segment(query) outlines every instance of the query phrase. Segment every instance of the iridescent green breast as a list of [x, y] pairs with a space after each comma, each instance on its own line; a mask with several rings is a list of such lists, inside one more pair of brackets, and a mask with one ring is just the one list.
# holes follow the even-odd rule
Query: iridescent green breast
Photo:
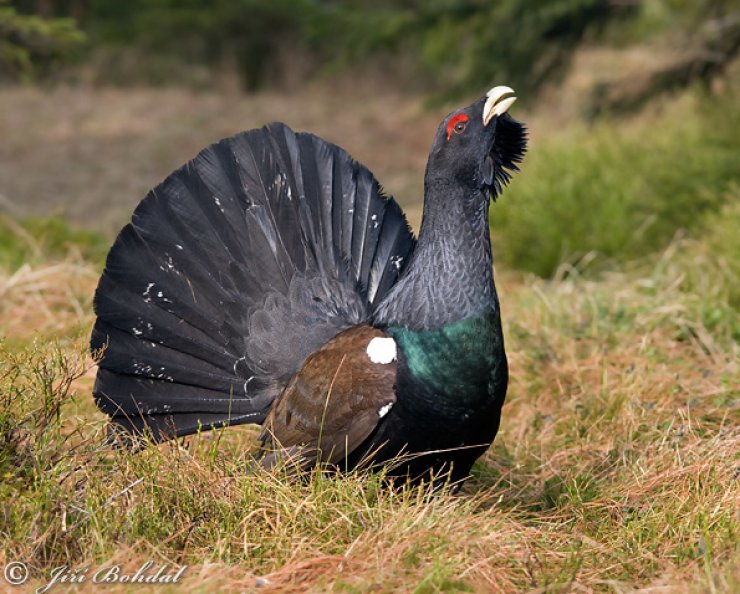
[[414, 380], [424, 387], [424, 392], [437, 399], [452, 400], [467, 408], [491, 397], [502, 396], [506, 388], [507, 370], [500, 320], [496, 312], [492, 311], [432, 330], [412, 331], [398, 326], [387, 329], [397, 342], [408, 370]]

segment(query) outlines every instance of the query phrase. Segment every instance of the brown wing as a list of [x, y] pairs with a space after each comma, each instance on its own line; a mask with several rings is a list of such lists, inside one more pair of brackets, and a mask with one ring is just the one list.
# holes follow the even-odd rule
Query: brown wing
[[280, 458], [297, 462], [304, 470], [318, 462], [339, 463], [363, 442], [371, 433], [396, 400], [394, 389], [396, 374], [396, 359], [385, 363], [373, 362], [368, 353], [368, 345], [375, 338], [391, 339], [381, 330], [367, 326], [356, 326], [339, 334], [318, 351], [309, 356], [274, 404], [264, 424], [260, 437], [266, 452], [261, 461], [263, 467], [271, 468]]

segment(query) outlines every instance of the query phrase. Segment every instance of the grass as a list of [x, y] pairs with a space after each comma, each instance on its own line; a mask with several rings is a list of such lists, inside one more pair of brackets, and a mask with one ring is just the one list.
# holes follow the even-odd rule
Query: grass
[[22, 220], [17, 220], [9, 216], [0, 214], [0, 267], [9, 270], [16, 270], [25, 264], [36, 265], [54, 260], [63, 260], [71, 256], [80, 258], [102, 265], [109, 248], [109, 242], [102, 234], [73, 227], [59, 217], [33, 217]]
[[[196, 592], [237, 591], [430, 592], [734, 592], [739, 586], [737, 461], [740, 393], [738, 315], [726, 299], [738, 287], [708, 243], [684, 238], [657, 257], [594, 281], [572, 272], [550, 282], [505, 271], [499, 275], [512, 379], [500, 434], [460, 494], [435, 494], [423, 488], [388, 491], [379, 477], [360, 473], [342, 477], [317, 473], [297, 484], [279, 473], [247, 471], [255, 433], [250, 427], [209, 433], [133, 454], [104, 446], [104, 419], [89, 397], [95, 372], [85, 348], [92, 319], [90, 301], [99, 267], [79, 258], [0, 273], [2, 342], [0, 352], [0, 564], [21, 559], [30, 565], [33, 585], [41, 586], [54, 567], [65, 564], [79, 570], [119, 563], [133, 571], [150, 558], [158, 563], [189, 564], [181, 588]], [[133, 590], [120, 585], [107, 587], [112, 592]], [[722, 313], [707, 318], [710, 305]], [[96, 589], [88, 582], [79, 591]]]
[[[146, 190], [210, 141], [286, 114], [289, 123], [339, 142], [372, 168], [418, 222], [421, 182], [430, 136], [443, 112], [420, 112], [420, 101], [361, 89], [348, 96], [346, 88], [248, 97], [167, 90], [0, 89], [0, 180], [0, 207], [21, 216], [0, 218], [0, 564], [19, 559], [30, 565], [32, 586], [40, 587], [60, 564], [81, 571], [119, 564], [133, 571], [147, 561], [189, 565], [180, 588], [163, 586], [156, 591], [479, 592], [732, 593], [740, 588], [738, 457], [740, 430], [740, 203], [737, 182], [737, 107], [726, 95], [710, 102], [691, 95], [634, 119], [599, 123], [590, 129], [552, 116], [531, 118], [532, 148], [522, 171], [492, 212], [497, 262], [511, 380], [500, 433], [460, 493], [431, 493], [425, 488], [388, 491], [379, 476], [357, 473], [342, 477], [317, 473], [297, 484], [280, 474], [249, 470], [255, 429], [247, 427], [210, 433], [134, 453], [105, 446], [105, 420], [90, 398], [95, 370], [86, 348], [93, 320], [91, 303], [106, 246]], [[80, 232], [44, 215], [57, 212], [97, 232]], [[107, 592], [135, 591], [135, 586], [106, 585]], [[567, 113], [573, 92], [553, 112]], [[77, 591], [99, 590], [87, 581]]]
[[551, 276], [563, 261], [576, 262], [587, 255], [598, 259], [624, 262], [664, 249], [681, 228], [697, 236], [703, 234], [706, 219], [727, 203], [740, 202], [740, 138], [735, 132], [740, 126], [740, 109], [736, 92], [729, 91], [717, 97], [696, 93], [664, 106], [658, 113], [644, 114], [633, 120], [605, 120], [592, 125], [569, 125], [561, 130], [539, 129], [536, 120], [531, 127], [530, 151], [519, 175], [492, 214], [498, 257], [509, 266], [545, 276]]

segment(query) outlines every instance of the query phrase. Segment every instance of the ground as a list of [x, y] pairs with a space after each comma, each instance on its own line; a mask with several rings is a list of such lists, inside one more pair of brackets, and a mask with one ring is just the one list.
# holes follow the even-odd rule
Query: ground
[[[253, 428], [208, 433], [134, 454], [105, 447], [105, 419], [94, 407], [90, 394], [95, 371], [86, 349], [93, 318], [91, 301], [101, 264], [79, 239], [51, 252], [25, 227], [6, 221], [5, 232], [30, 253], [26, 262], [0, 271], [0, 566], [19, 560], [30, 566], [32, 586], [41, 587], [61, 564], [82, 573], [118, 563], [131, 572], [147, 561], [189, 566], [179, 587], [158, 586], [156, 591], [517, 592], [736, 592], [740, 585], [738, 549], [738, 456], [740, 384], [737, 312], [725, 304], [731, 268], [701, 241], [679, 237], [662, 253], [597, 277], [582, 277], [576, 269], [564, 268], [550, 281], [504, 269], [496, 270], [512, 377], [499, 435], [460, 493], [432, 493], [425, 488], [388, 491], [379, 477], [360, 474], [345, 477], [317, 474], [300, 483], [250, 467]], [[297, 129], [309, 129], [339, 143], [371, 168], [418, 222], [423, 161], [441, 110], [425, 110], [418, 99], [391, 96], [362, 103], [358, 96], [316, 90], [322, 100], [274, 95], [222, 96], [171, 90], [12, 89], [0, 91], [0, 189], [6, 210], [39, 215], [59, 210], [78, 224], [101, 231], [109, 240], [148, 188], [210, 141], [272, 119], [276, 112]], [[106, 592], [136, 591], [132, 586], [108, 585]], [[74, 591], [97, 591], [88, 579]]]
[[98, 90], [64, 87], [51, 90], [32, 88], [1, 90], [0, 143], [0, 212], [9, 208], [26, 215], [58, 213], [76, 222], [110, 234], [120, 228], [149, 189], [207, 145], [222, 138], [279, 119], [298, 131], [311, 131], [347, 149], [353, 157], [369, 166], [390, 193], [394, 193], [411, 212], [412, 221], [419, 222], [414, 208], [420, 202], [426, 156], [443, 109], [425, 110], [419, 100], [391, 94], [370, 98], [345, 91], [340, 94], [321, 86], [300, 95], [278, 93], [249, 96], [233, 93], [198, 93], [181, 90], [119, 89]]

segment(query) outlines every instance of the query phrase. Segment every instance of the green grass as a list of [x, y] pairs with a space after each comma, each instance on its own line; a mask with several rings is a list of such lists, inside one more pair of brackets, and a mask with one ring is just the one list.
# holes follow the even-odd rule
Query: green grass
[[[381, 476], [358, 473], [346, 477], [317, 473], [298, 483], [280, 473], [248, 471], [255, 431], [245, 428], [210, 433], [134, 453], [105, 446], [104, 417], [95, 409], [90, 395], [94, 373], [85, 345], [92, 320], [89, 301], [98, 266], [74, 263], [90, 270], [76, 275], [56, 264], [34, 268], [49, 275], [33, 304], [46, 303], [55, 322], [29, 322], [36, 332], [9, 323], [0, 347], [0, 547], [4, 559], [26, 561], [38, 586], [54, 567], [95, 568], [118, 562], [133, 570], [148, 559], [190, 566], [181, 588], [197, 592], [253, 590], [261, 577], [262, 591], [407, 592], [619, 591], [655, 587], [662, 592], [734, 592], [738, 586], [737, 446], [740, 428], [740, 383], [737, 311], [728, 304], [731, 281], [713, 245], [726, 246], [719, 231], [706, 241], [684, 240], [626, 272], [611, 272], [597, 281], [573, 275], [553, 282], [504, 272], [499, 280], [512, 378], [500, 434], [460, 494], [434, 493], [424, 488], [390, 491], [382, 486]], [[5, 283], [18, 274], [2, 273], [0, 322], [30, 306], [23, 285]], [[66, 301], [58, 287], [63, 278], [78, 298]], [[714, 221], [722, 227], [727, 213]]]
[[0, 214], [0, 269], [15, 270], [24, 264], [37, 264], [77, 256], [101, 265], [110, 246], [107, 238], [100, 234], [90, 231], [72, 227], [62, 219], [57, 217], [36, 217], [25, 219], [20, 221]]
[[692, 95], [649, 117], [644, 114], [635, 120], [609, 120], [548, 132], [533, 127], [529, 153], [518, 176], [492, 211], [492, 222], [498, 258], [508, 266], [533, 272], [544, 277], [552, 276], [563, 262], [576, 263], [585, 258], [626, 262], [664, 249], [680, 229], [700, 237], [705, 231], [706, 219], [727, 203], [740, 201], [740, 135], [740, 108], [736, 92], [722, 96]]

